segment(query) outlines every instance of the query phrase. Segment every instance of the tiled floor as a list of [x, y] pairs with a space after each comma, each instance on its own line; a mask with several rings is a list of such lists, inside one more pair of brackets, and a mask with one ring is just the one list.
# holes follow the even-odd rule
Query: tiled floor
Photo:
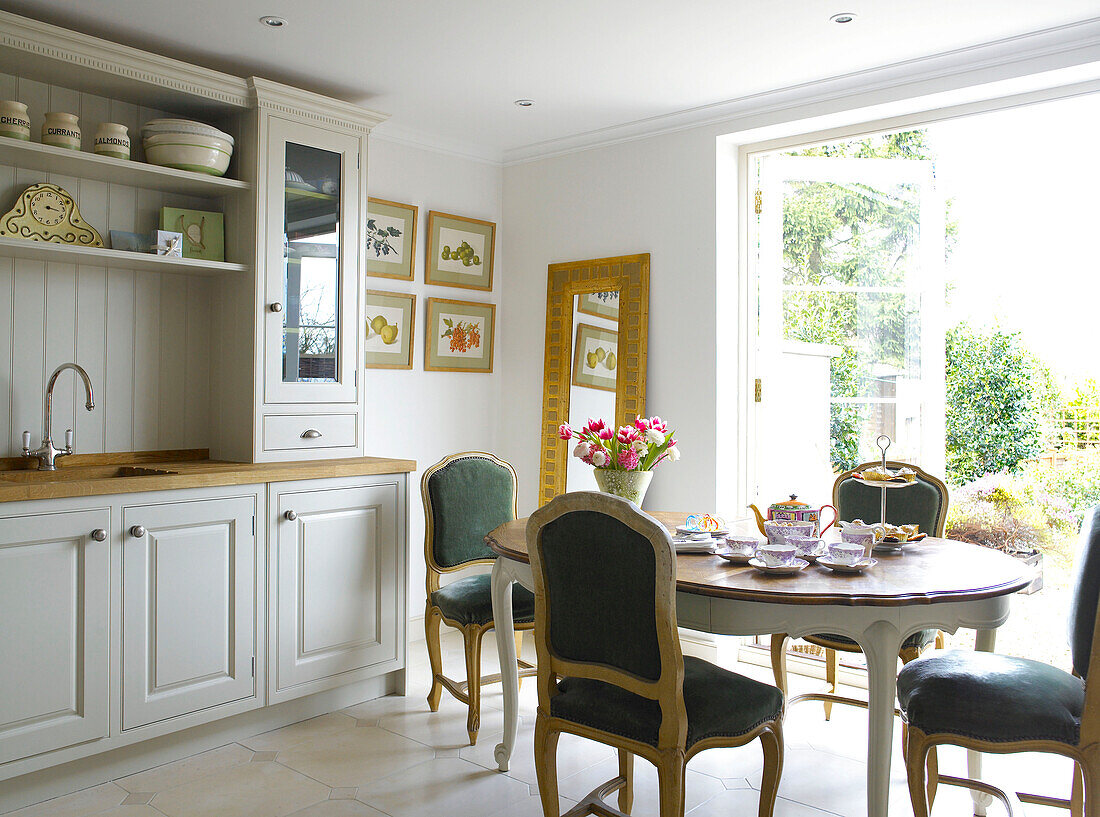
[[[500, 687], [486, 688], [478, 744], [469, 747], [465, 730], [465, 709], [445, 693], [439, 713], [430, 713], [425, 702], [428, 674], [423, 642], [411, 645], [410, 695], [370, 701], [8, 814], [6, 817], [409, 817], [542, 817], [535, 781], [532, 746], [536, 693], [533, 682], [523, 685], [519, 739], [509, 774], [497, 773], [492, 755], [502, 731]], [[864, 798], [866, 713], [839, 705], [827, 724], [818, 704], [806, 703], [793, 708], [786, 721], [786, 759], [775, 817], [862, 817], [866, 812]], [[758, 742], [738, 749], [708, 751], [691, 760], [687, 777], [687, 810], [692, 817], [756, 814], [762, 764]], [[564, 735], [559, 745], [559, 788], [563, 809], [616, 772], [613, 750]], [[1067, 796], [1070, 779], [1069, 764], [1047, 755], [986, 758], [986, 775], [991, 781], [1031, 791]], [[656, 817], [656, 774], [646, 762], [636, 763], [635, 816]], [[967, 792], [943, 786], [935, 802], [934, 817], [972, 814]], [[912, 815], [896, 739], [891, 788], [891, 815]], [[445, 640], [445, 667], [457, 674], [462, 666], [461, 642], [450, 633]], [[941, 754], [941, 771], [961, 774], [965, 769], [961, 751]], [[742, 664], [736, 670], [769, 681], [767, 670]], [[493, 671], [495, 659], [492, 638], [486, 640], [485, 671]], [[1029, 816], [1053, 811], [1029, 805]], [[989, 813], [1000, 817], [1004, 809], [994, 804]]]

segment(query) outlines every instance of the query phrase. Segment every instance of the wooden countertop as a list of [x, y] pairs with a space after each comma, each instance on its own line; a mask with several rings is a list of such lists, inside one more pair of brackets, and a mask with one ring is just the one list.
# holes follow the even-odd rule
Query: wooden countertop
[[[837, 574], [816, 563], [791, 576], [766, 575], [749, 566], [735, 566], [713, 554], [678, 554], [676, 562], [678, 590], [699, 595], [785, 604], [816, 604], [884, 607], [980, 599], [1009, 594], [1028, 586], [1036, 572], [1021, 561], [992, 549], [947, 539], [929, 537], [903, 547], [900, 555], [874, 554], [879, 563], [861, 574]], [[488, 534], [486, 541], [500, 556], [528, 563], [525, 518], [503, 524]], [[671, 532], [686, 519], [686, 513], [654, 512], [649, 513]]]
[[203, 487], [250, 484], [412, 472], [417, 466], [414, 460], [369, 457], [264, 463], [241, 463], [210, 460], [206, 449], [194, 450], [75, 455], [60, 460], [57, 471], [36, 471], [34, 461], [20, 458], [0, 458], [0, 502], [116, 494]]

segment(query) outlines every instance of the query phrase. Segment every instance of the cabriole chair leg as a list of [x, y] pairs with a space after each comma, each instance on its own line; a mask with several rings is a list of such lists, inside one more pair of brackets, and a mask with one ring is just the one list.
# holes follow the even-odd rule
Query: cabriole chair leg
[[548, 719], [540, 709], [537, 714], [534, 735], [534, 756], [537, 782], [543, 810], [544, 817], [559, 817], [560, 813], [557, 778], [556, 755], [559, 732], [549, 730]]
[[[839, 672], [840, 656], [838, 651], [829, 648], [825, 648], [826, 681], [829, 685], [831, 694], [836, 694], [837, 690], [837, 680]], [[833, 701], [824, 701], [823, 705], [826, 722], [830, 720], [832, 711]]]
[[626, 814], [630, 813], [633, 802], [633, 773], [634, 757], [632, 753], [624, 749], [618, 749], [619, 767], [619, 776], [623, 778], [625, 782], [618, 794], [618, 802], [619, 810]]
[[763, 751], [764, 771], [761, 783], [759, 809], [759, 817], [770, 817], [773, 813], [780, 781], [784, 757], [783, 737], [780, 728], [776, 726], [761, 733], [760, 738]]
[[442, 664], [440, 638], [441, 617], [430, 603], [427, 607], [424, 619], [425, 629], [425, 637], [432, 676], [431, 687], [427, 697], [427, 701], [431, 711], [437, 712], [443, 688], [440, 678], [442, 674]]
[[481, 657], [481, 648], [482, 640], [485, 630], [477, 626], [471, 626], [463, 631], [466, 661], [468, 708], [467, 728], [470, 744], [475, 746], [480, 724]]

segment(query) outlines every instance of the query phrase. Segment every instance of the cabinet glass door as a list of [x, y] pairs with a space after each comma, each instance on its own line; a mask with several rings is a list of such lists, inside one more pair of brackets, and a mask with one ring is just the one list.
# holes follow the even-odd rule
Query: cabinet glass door
[[268, 317], [265, 403], [355, 401], [354, 369], [357, 260], [355, 221], [358, 207], [358, 142], [357, 138], [272, 118], [269, 143], [268, 300], [275, 305]]

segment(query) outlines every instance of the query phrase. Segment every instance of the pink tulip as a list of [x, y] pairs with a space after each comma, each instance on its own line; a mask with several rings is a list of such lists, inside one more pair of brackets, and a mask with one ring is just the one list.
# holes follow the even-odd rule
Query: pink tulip
[[563, 423], [558, 428], [559, 437], [563, 440], [567, 440], [571, 439], [573, 435], [573, 431], [568, 423]]
[[606, 425], [603, 419], [589, 418], [588, 422], [586, 426], [586, 430], [595, 433], [597, 433], [604, 429]]
[[640, 439], [640, 434], [637, 428], [627, 426], [623, 426], [618, 430], [617, 437], [618, 440], [621, 444], [628, 445], [638, 439]]
[[635, 422], [635, 428], [641, 431], [647, 431], [650, 427], [650, 421], [643, 417], [638, 417]]
[[598, 433], [598, 438], [602, 440], [610, 440], [615, 436], [613, 431], [610, 427], [606, 427], [601, 429]]
[[648, 419], [648, 427], [662, 434], [667, 434], [668, 430], [667, 423], [658, 416], [654, 416]]

